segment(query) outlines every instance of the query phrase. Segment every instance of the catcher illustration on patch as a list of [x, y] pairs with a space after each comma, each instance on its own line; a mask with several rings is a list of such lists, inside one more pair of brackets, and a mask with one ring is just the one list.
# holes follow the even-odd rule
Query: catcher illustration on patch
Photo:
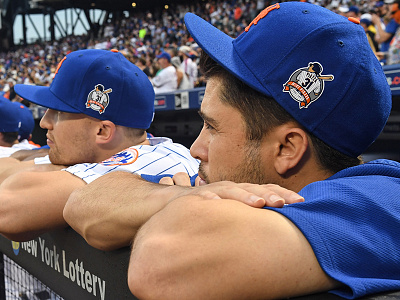
[[109, 103], [109, 98], [108, 93], [109, 93], [113, 92], [111, 88], [104, 90], [104, 86], [101, 84], [96, 84], [95, 89], [91, 91], [88, 95], [87, 101], [86, 104], [86, 108], [90, 108], [94, 110], [99, 112], [100, 114], [104, 113], [104, 112], [107, 107]]
[[334, 75], [321, 75], [323, 68], [321, 64], [317, 62], [310, 62], [306, 68], [300, 68], [293, 72], [289, 79], [283, 86], [284, 87], [283, 92], [288, 92], [293, 99], [299, 103], [299, 109], [307, 108], [310, 104], [318, 99], [322, 95], [324, 88], [324, 81], [334, 81]]

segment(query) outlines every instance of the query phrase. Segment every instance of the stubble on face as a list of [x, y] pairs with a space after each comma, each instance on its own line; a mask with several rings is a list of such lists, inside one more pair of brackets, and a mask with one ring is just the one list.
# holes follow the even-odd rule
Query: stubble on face
[[200, 163], [199, 170], [199, 176], [207, 183], [222, 181], [231, 181], [237, 183], [244, 183], [263, 184], [268, 183], [264, 175], [260, 152], [260, 147], [258, 142], [249, 141], [244, 150], [246, 152], [243, 159], [239, 164], [234, 167], [227, 166], [223, 168], [223, 167], [213, 170], [207, 172], [203, 162]]
[[90, 143], [88, 138], [83, 134], [77, 133], [74, 138], [70, 138], [69, 141], [63, 141], [63, 144], [60, 145], [56, 144], [50, 148], [49, 153], [49, 158], [52, 164], [69, 166], [77, 164], [86, 163], [95, 163], [96, 161], [95, 151], [93, 151], [93, 147]]

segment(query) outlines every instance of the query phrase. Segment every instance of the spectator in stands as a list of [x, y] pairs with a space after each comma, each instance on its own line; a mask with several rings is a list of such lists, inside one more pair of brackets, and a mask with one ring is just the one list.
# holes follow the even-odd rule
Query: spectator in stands
[[[389, 49], [390, 44], [395, 33], [399, 26], [397, 22], [392, 18], [390, 10], [386, 10], [386, 4], [382, 4], [382, 2], [377, 2], [379, 16], [378, 14], [372, 14], [371, 22], [376, 26], [377, 32], [375, 36], [375, 40], [379, 43], [380, 47], [379, 48], [380, 55], [383, 57], [380, 61], [385, 64], [386, 60], [387, 53]], [[390, 16], [390, 20], [386, 25], [384, 22], [385, 15], [384, 14], [385, 10]], [[392, 0], [385, 0], [390, 1]]]
[[198, 73], [197, 68], [197, 64], [193, 61], [191, 57], [191, 53], [192, 49], [188, 46], [181, 46], [179, 49], [179, 55], [181, 59], [182, 63], [181, 64], [181, 69], [185, 72], [189, 79], [191, 88], [195, 87], [195, 84], [197, 80]]
[[375, 28], [372, 24], [372, 18], [371, 14], [362, 14], [360, 18], [360, 23], [361, 25], [364, 29], [366, 33], [368, 40], [369, 43], [374, 53], [376, 54], [377, 50], [379, 47], [378, 43], [375, 40], [375, 31], [374, 33]]
[[[380, 64], [373, 54], [361, 26], [318, 6], [307, 3], [287, 2], [270, 7], [237, 40], [232, 40], [206, 21], [192, 14], [185, 15], [186, 24], [193, 37], [208, 55], [203, 57], [203, 66], [208, 77], [207, 87], [201, 107], [204, 126], [190, 152], [201, 160], [199, 173], [202, 184], [214, 183], [197, 188], [165, 187], [141, 182], [140, 191], [129, 186], [139, 180], [128, 174], [117, 178], [117, 174], [106, 175], [72, 195], [65, 208], [64, 215], [70, 210], [85, 216], [89, 210], [115, 230], [138, 227], [136, 213], [143, 222], [143, 203], [159, 203], [158, 212], [142, 226], [133, 244], [128, 279], [132, 293], [140, 299], [187, 299], [193, 297], [219, 299], [258, 299], [285, 298], [326, 291], [350, 298], [379, 292], [400, 289], [398, 229], [400, 225], [400, 163], [381, 159], [364, 165], [358, 156], [379, 136], [391, 111], [391, 92]], [[240, 191], [233, 189], [234, 185], [226, 183], [214, 184], [221, 179], [239, 182], [275, 183], [301, 193], [306, 202], [287, 205], [281, 208], [257, 209], [234, 201], [218, 199], [215, 189], [224, 185], [232, 188], [219, 198], [230, 198]], [[111, 191], [122, 188], [125, 192], [118, 195], [118, 203], [110, 208]], [[99, 205], [112, 212], [112, 217], [103, 216]], [[257, 194], [257, 187], [242, 184], [237, 187], [244, 187]], [[254, 198], [263, 205], [262, 194]], [[306, 85], [311, 77], [316, 85]], [[86, 198], [78, 202], [79, 192]], [[84, 202], [92, 197], [91, 203]]]
[[176, 70], [177, 78], [178, 90], [183, 90], [190, 89], [190, 84], [189, 79], [185, 72], [181, 69], [181, 64], [179, 56], [175, 56], [171, 58], [171, 62], [173, 66], [174, 66]]
[[356, 6], [350, 6], [346, 14], [346, 17], [350, 18], [350, 17], [358, 19], [360, 19], [360, 11], [358, 7]]
[[174, 67], [171, 63], [171, 58], [170, 54], [166, 52], [163, 52], [157, 56], [158, 62], [161, 69], [160, 69], [156, 75], [152, 80], [153, 87], [156, 94], [163, 93], [174, 92], [177, 88], [177, 78], [176, 71]]
[[14, 89], [15, 83], [16, 83], [14, 79], [10, 78], [8, 80], [7, 78], [5, 89], [2, 90], [5, 92], [3, 96], [11, 101], [16, 97], [16, 94]]
[[[397, 28], [396, 32], [390, 44], [387, 55], [387, 64], [390, 65], [395, 64], [399, 64], [400, 62], [400, 27], [398, 28]], [[394, 0], [392, 4], [390, 6], [390, 10], [392, 14], [393, 19], [399, 26], [400, 22], [400, 0]]]
[[189, 150], [167, 138], [147, 138], [146, 130], [150, 125], [154, 112], [154, 93], [152, 85], [144, 73], [121, 54], [115, 51], [97, 50], [93, 49], [71, 52], [60, 62], [51, 86], [16, 85], [16, 92], [27, 100], [49, 108], [41, 120], [41, 127], [47, 129], [48, 144], [50, 148], [47, 164], [42, 161], [40, 165], [29, 162], [20, 162], [7, 157], [0, 160], [0, 233], [15, 241], [28, 240], [48, 230], [67, 226], [62, 216], [63, 207], [73, 189], [81, 187], [106, 173], [116, 170], [121, 170], [143, 176], [157, 182], [162, 174], [174, 174], [178, 172], [188, 172], [190, 176], [197, 174], [198, 162], [190, 156]]
[[139, 57], [136, 61], [136, 66], [138, 66], [149, 78], [151, 74], [150, 75], [150, 71], [149, 69], [146, 65], [146, 59], [142, 57]]
[[243, 12], [243, 11], [240, 5], [239, 4], [234, 6], [234, 20], [236, 25], [238, 25], [241, 21], [242, 16]]

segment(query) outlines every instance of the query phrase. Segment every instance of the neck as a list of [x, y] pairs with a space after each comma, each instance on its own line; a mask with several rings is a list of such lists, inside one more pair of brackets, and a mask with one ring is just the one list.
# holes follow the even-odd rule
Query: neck
[[312, 183], [317, 181], [321, 181], [326, 179], [333, 175], [333, 173], [327, 170], [322, 168], [315, 158], [311, 153], [309, 148], [304, 154], [298, 163], [293, 167], [289, 169], [283, 174], [276, 174], [279, 176], [276, 183], [288, 189], [293, 191], [298, 192], [306, 186]]
[[17, 141], [19, 140], [16, 140], [12, 143], [8, 143], [1, 139], [0, 140], [0, 146], [3, 147], [11, 147], [19, 142]]
[[312, 183], [317, 181], [321, 181], [326, 179], [333, 175], [327, 171], [321, 170], [312, 169], [308, 170], [303, 169], [301, 172], [290, 174], [290, 172], [283, 177], [282, 178], [282, 182], [280, 185], [288, 189], [293, 191], [298, 192], [306, 186]]
[[103, 161], [124, 150], [130, 147], [140, 145], [150, 145], [149, 141], [147, 140], [147, 136], [146, 131], [143, 135], [134, 138], [125, 136], [125, 135], [115, 139], [113, 142], [106, 145], [103, 145], [101, 153], [96, 161], [99, 162]]

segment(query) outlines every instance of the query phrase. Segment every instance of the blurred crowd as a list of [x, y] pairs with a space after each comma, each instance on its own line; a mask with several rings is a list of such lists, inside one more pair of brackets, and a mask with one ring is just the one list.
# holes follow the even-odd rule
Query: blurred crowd
[[[77, 36], [69, 36], [56, 41], [38, 42], [31, 45], [16, 48], [6, 53], [0, 53], [0, 92], [4, 97], [14, 101], [24, 101], [15, 94], [13, 86], [18, 83], [42, 85], [50, 85], [58, 63], [69, 52], [87, 48], [98, 49], [117, 49], [125, 55], [130, 61], [138, 66], [146, 73], [153, 83], [156, 93], [167, 92], [179, 89], [186, 89], [205, 85], [205, 81], [197, 67], [201, 49], [191, 38], [184, 25], [183, 19], [186, 12], [192, 12], [200, 16], [232, 37], [237, 37], [262, 9], [278, 1], [260, 0], [234, 0], [232, 1], [219, 1], [201, 2], [184, 5], [180, 4], [163, 10], [159, 13], [147, 12], [132, 14], [128, 17], [117, 18], [104, 25], [95, 38], [92, 34]], [[339, 14], [358, 19], [365, 30], [371, 46], [382, 64], [391, 64], [400, 63], [400, 41], [398, 28], [400, 21], [398, 2], [392, 0], [380, 1], [348, 0], [310, 0], [314, 4], [323, 6]]]

